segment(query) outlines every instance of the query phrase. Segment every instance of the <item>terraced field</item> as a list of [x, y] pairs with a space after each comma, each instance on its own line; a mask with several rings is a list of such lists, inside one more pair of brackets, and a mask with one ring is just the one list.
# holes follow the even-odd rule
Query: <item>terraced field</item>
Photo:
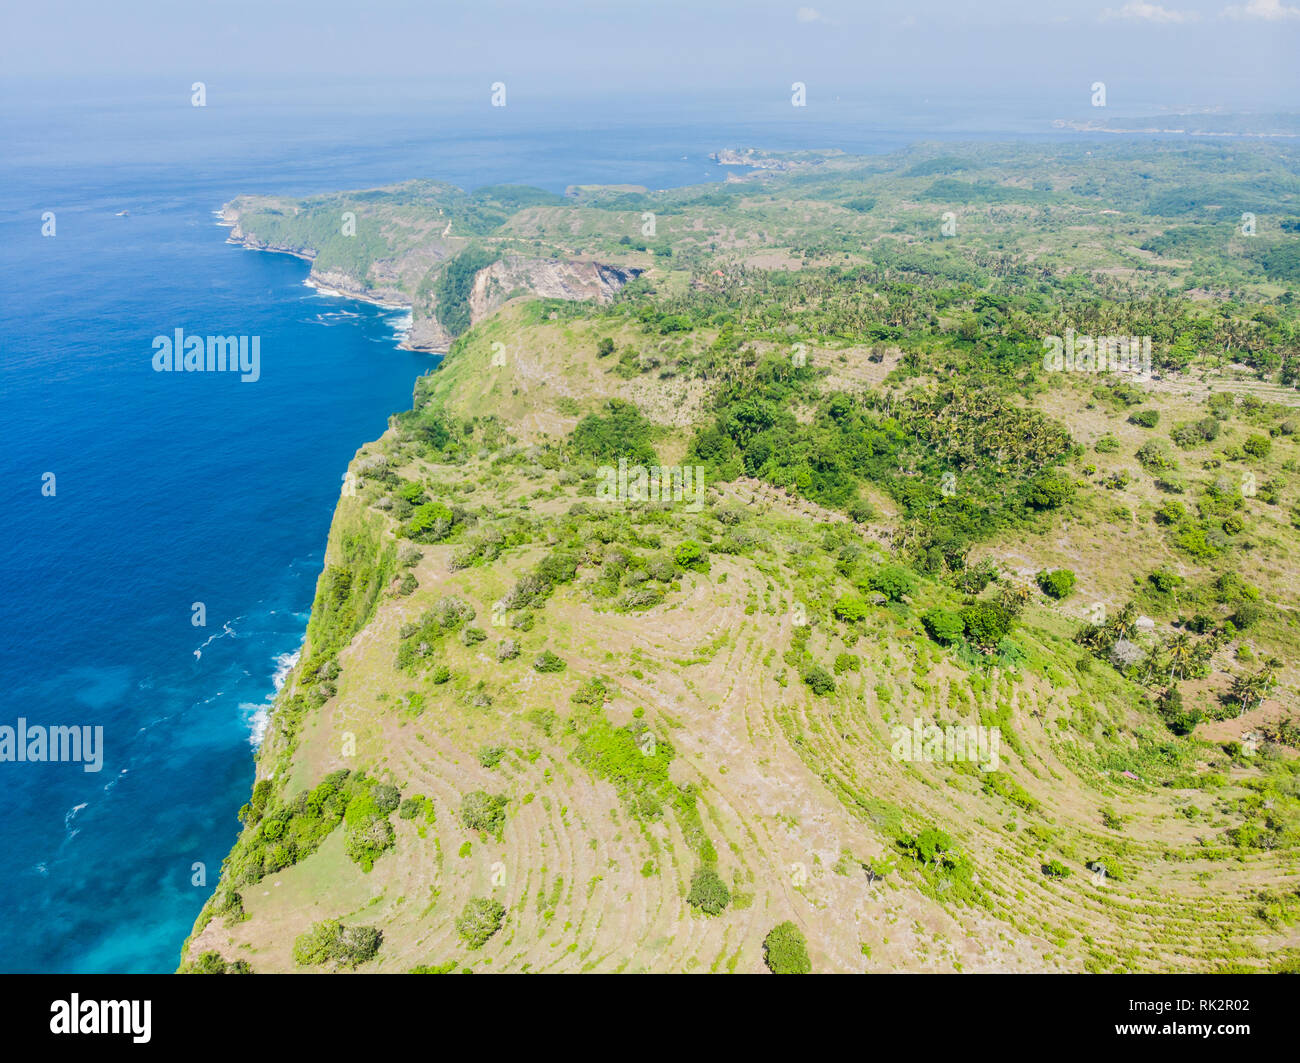
[[[770, 932], [790, 922], [816, 971], [1193, 971], [1294, 969], [1300, 952], [1298, 696], [1300, 353], [1293, 293], [1234, 243], [1216, 258], [1210, 218], [1196, 221], [1195, 255], [1167, 261], [1156, 252], [1169, 229], [1115, 158], [1033, 154], [1034, 188], [998, 150], [981, 146], [966, 162], [828, 158], [746, 178], [740, 191], [653, 193], [665, 235], [652, 249], [614, 238], [645, 192], [587, 189], [566, 205], [505, 189], [477, 199], [440, 186], [404, 186], [358, 202], [406, 219], [367, 277], [416, 267], [432, 208], [481, 231], [473, 263], [511, 256], [460, 277], [473, 305], [436, 312], [473, 321], [381, 438], [358, 451], [337, 509], [305, 647], [273, 711], [241, 837], [181, 959], [187, 969], [759, 972], [773, 965]], [[608, 254], [638, 278], [594, 301], [515, 294], [475, 304], [485, 270], [525, 278], [520, 240], [538, 253]], [[1063, 319], [1079, 332], [1155, 333], [1157, 374], [1058, 372], [1042, 359]], [[957, 191], [978, 200], [962, 218], [988, 229], [964, 245], [920, 236], [919, 216]], [[673, 497], [608, 496], [620, 461], [672, 486], [670, 469], [700, 469]], [[346, 197], [303, 206], [309, 225], [276, 200], [275, 242], [304, 247], [321, 210], [354, 202]], [[1084, 235], [1077, 222], [1101, 167], [1120, 207]], [[973, 759], [944, 752], [944, 730], [998, 742]], [[969, 165], [990, 175], [969, 188], [935, 173]], [[596, 269], [586, 260], [545, 269], [544, 283]], [[1276, 150], [1258, 148], [1249, 174], [1276, 174]], [[839, 238], [860, 229], [870, 248], [840, 251]], [[446, 279], [422, 281], [421, 299], [452, 290]], [[330, 245], [336, 267], [358, 249]], [[1162, 150], [1151, 171], [1171, 186]]]

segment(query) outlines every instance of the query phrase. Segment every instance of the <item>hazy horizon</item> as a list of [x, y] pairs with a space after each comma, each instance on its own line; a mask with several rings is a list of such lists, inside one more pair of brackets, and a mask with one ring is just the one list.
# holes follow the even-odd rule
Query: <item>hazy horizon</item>
[[1004, 101], [1031, 111], [1051, 105], [1088, 107], [1092, 82], [1106, 82], [1109, 108], [1125, 113], [1210, 109], [1294, 109], [1300, 96], [1294, 59], [1300, 40], [1300, 6], [1278, 0], [1173, 0], [1168, 5], [1136, 0], [1067, 0], [1046, 5], [1018, 0], [994, 0], [976, 5], [947, 0], [923, 0], [903, 6], [722, 0], [713, 4], [557, 2], [541, 8], [493, 0], [455, 11], [400, 0], [357, 11], [334, 1], [264, 5], [235, 0], [220, 7], [220, 16], [149, 1], [108, 9], [84, 0], [56, 2], [10, 9], [0, 16], [0, 67], [9, 104], [92, 78], [156, 79], [271, 92], [277, 83], [317, 92], [405, 92], [432, 100], [468, 98], [503, 80], [513, 103], [549, 98], [589, 99], [651, 93], [673, 98], [738, 92], [787, 100], [792, 82], [806, 83], [809, 110], [831, 103], [837, 95], [878, 100]]

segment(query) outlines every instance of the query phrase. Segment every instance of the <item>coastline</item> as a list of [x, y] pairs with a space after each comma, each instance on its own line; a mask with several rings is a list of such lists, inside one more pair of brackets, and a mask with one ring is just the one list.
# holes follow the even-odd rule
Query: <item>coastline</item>
[[[310, 646], [308, 634], [316, 601], [313, 593], [313, 601], [307, 612], [301, 634], [294, 648], [276, 655], [271, 680], [273, 689], [262, 702], [240, 705], [248, 711], [249, 742], [254, 766], [253, 782], [248, 792], [250, 801], [259, 781], [274, 777], [276, 755], [282, 751], [276, 734], [277, 711], [285, 700], [294, 696]], [[323, 296], [356, 300], [390, 310], [408, 312], [407, 326], [393, 328], [397, 348], [424, 353], [446, 353], [407, 344], [404, 338], [410, 334], [409, 306], [334, 287], [316, 280], [309, 275], [302, 283]], [[384, 437], [390, 429], [386, 429], [379, 437], [362, 442], [347, 466], [333, 509], [320, 568], [317, 574], [317, 588], [328, 567], [332, 551], [336, 549], [340, 513], [349, 503], [349, 476], [353, 475], [353, 465], [364, 450]], [[196, 916], [179, 950], [181, 959], [175, 973], [182, 973], [191, 943], [216, 916], [212, 909], [213, 901], [219, 896], [225, 882], [223, 869]], [[309, 256], [286, 249], [259, 247], [232, 237], [225, 242], [249, 250], [287, 253], [311, 261]], [[440, 360], [429, 371], [441, 364]]]
[[449, 345], [438, 346], [411, 342], [414, 320], [414, 307], [412, 303], [372, 294], [360, 286], [346, 287], [323, 280], [315, 274], [315, 251], [310, 249], [268, 245], [244, 234], [239, 225], [239, 216], [228, 203], [212, 213], [217, 217], [216, 225], [230, 230], [225, 243], [245, 250], [288, 255], [313, 264], [303, 284], [324, 296], [352, 299], [388, 310], [404, 311], [411, 316], [405, 327], [398, 330], [399, 339], [396, 345], [398, 349], [444, 356], [448, 353]]

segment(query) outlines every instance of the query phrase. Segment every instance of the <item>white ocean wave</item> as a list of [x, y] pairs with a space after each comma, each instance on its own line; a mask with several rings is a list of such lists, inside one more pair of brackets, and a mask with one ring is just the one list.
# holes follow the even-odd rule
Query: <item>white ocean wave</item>
[[202, 653], [202, 649], [207, 647], [214, 640], [228, 636], [237, 637], [235, 630], [227, 623], [223, 623], [221, 631], [212, 635], [198, 648], [193, 652], [196, 660], [201, 659]]
[[299, 660], [301, 649], [278, 655], [275, 660], [275, 669], [273, 675], [273, 693], [260, 703], [241, 703], [240, 709], [248, 714], [248, 720], [250, 731], [250, 745], [255, 749], [259, 748], [263, 740], [269, 721], [270, 711], [291, 670]]
[[78, 812], [87, 807], [87, 803], [84, 802], [76, 805], [66, 812], [64, 818], [64, 823], [67, 840], [72, 840], [80, 831], [72, 826], [72, 824]]

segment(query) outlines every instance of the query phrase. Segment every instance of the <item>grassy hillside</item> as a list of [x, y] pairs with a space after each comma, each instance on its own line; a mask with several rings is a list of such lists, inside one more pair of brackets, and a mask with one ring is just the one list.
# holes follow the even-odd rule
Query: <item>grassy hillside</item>
[[[918, 149], [889, 158], [794, 156], [732, 184], [659, 193], [582, 187], [566, 201], [500, 188], [475, 198], [437, 188], [483, 253], [585, 256], [647, 270], [606, 303], [518, 296], [464, 331], [382, 438], [359, 451], [336, 514], [304, 652], [275, 706], [239, 841], [181, 959], [184, 970], [747, 971], [802, 968], [835, 971], [1295, 969], [1300, 950], [1297, 682], [1300, 408], [1295, 278], [1272, 269], [1298, 238], [1294, 154], [1272, 146], [1174, 148], [1111, 143], [1105, 147]], [[1061, 368], [1044, 354], [1068, 335], [1149, 337], [1150, 373]], [[607, 494], [620, 458], [630, 466], [701, 467], [705, 486], [655, 501]], [[996, 759], [900, 754], [900, 737], [936, 725], [997, 734]], [[1241, 236], [1238, 206], [1250, 201], [1258, 235]], [[413, 190], [379, 214], [422, 209]]]

